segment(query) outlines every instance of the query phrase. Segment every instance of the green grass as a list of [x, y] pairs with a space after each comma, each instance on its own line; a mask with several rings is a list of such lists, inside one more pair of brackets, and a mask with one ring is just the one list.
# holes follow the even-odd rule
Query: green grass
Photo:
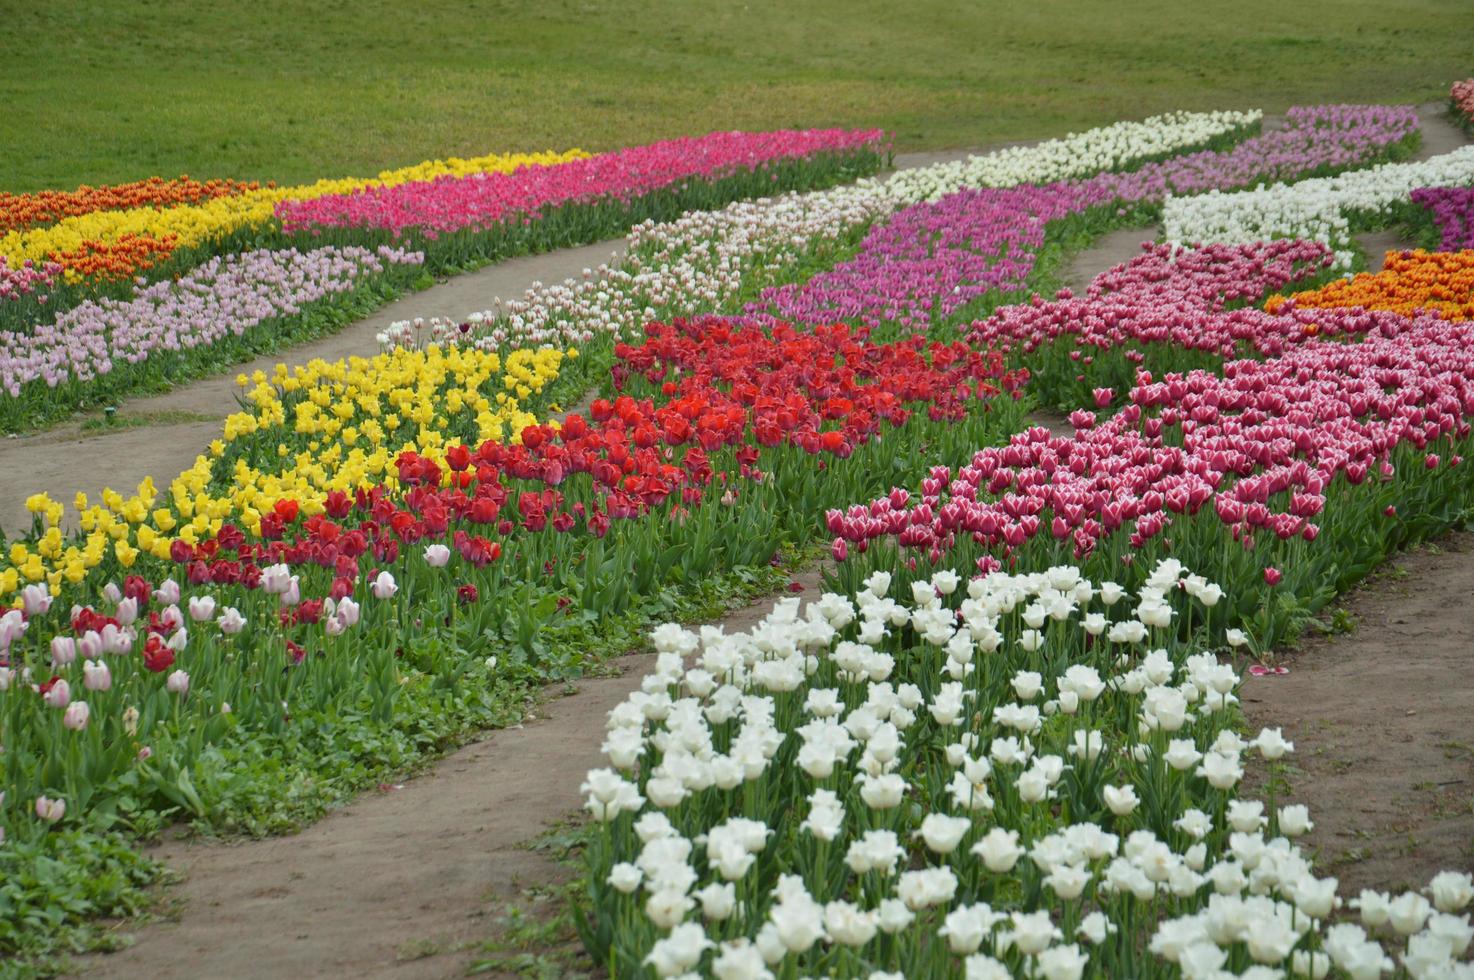
[[1472, 72], [1467, 38], [1474, 36], [1474, 7], [1465, 0], [1312, 0], [1296, 4], [1258, 0], [1204, 4], [1051, 0], [1043, 3], [841, 0], [707, 2], [703, 0], [430, 0], [415, 3], [264, 0], [249, 7], [156, 0], [85, 0], [71, 4], [8, 4], [0, 44], [0, 188], [26, 190], [180, 173], [289, 181], [367, 173], [433, 156], [578, 145], [593, 150], [711, 129], [830, 125], [884, 127], [901, 149], [953, 147], [1048, 134], [1175, 108], [1266, 107], [1321, 101], [1429, 101], [1445, 97], [1450, 82]]

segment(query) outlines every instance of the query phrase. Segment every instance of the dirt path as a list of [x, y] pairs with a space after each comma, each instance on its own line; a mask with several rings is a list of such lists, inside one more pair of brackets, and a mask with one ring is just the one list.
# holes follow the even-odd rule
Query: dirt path
[[1400, 555], [1342, 603], [1355, 626], [1349, 633], [1313, 640], [1285, 659], [1290, 674], [1246, 679], [1241, 695], [1252, 728], [1281, 726], [1296, 748], [1284, 777], [1289, 785], [1287, 800], [1308, 804], [1315, 827], [1307, 842], [1318, 851], [1322, 872], [1337, 875], [1343, 895], [1355, 895], [1362, 887], [1391, 888], [1422, 887], [1439, 869], [1474, 870], [1474, 534], [1462, 532], [1444, 538], [1435, 546]]
[[1470, 137], [1447, 118], [1447, 103], [1427, 103], [1417, 107], [1422, 138], [1419, 149], [1413, 156], [1412, 160], [1422, 160], [1453, 151], [1470, 143]]
[[1141, 254], [1141, 243], [1156, 240], [1161, 235], [1160, 227], [1153, 226], [1146, 228], [1130, 228], [1109, 232], [1072, 257], [1064, 276], [1064, 283], [1078, 296], [1082, 296], [1094, 277]]
[[[167, 890], [166, 897], [183, 910], [177, 920], [139, 929], [136, 944], [123, 952], [85, 957], [77, 963], [77, 975], [105, 978], [420, 977], [460, 976], [477, 954], [467, 946], [489, 938], [495, 930], [493, 912], [517, 901], [528, 886], [559, 881], [566, 875], [548, 854], [522, 846], [581, 807], [580, 785], [587, 770], [604, 764], [600, 750], [607, 712], [639, 685], [655, 658], [642, 653], [617, 660], [620, 676], [579, 681], [573, 694], [561, 698], [557, 688], [522, 726], [491, 733], [398, 787], [364, 795], [295, 836], [228, 844], [187, 840], [159, 845], [148, 853], [184, 873], [184, 882]], [[720, 622], [730, 631], [748, 630], [765, 616], [774, 601], [771, 596], [732, 612]], [[795, 576], [806, 596], [817, 597], [820, 577], [817, 570]]]
[[496, 299], [518, 298], [535, 282], [557, 282], [602, 264], [624, 250], [624, 238], [512, 259], [446, 281], [422, 292], [412, 293], [328, 337], [243, 364], [222, 375], [205, 378], [165, 394], [128, 400], [118, 405], [120, 418], [183, 415], [188, 421], [150, 424], [87, 435], [75, 423], [29, 436], [0, 440], [0, 527], [13, 534], [30, 526], [23, 500], [43, 488], [68, 506], [79, 490], [95, 496], [104, 485], [128, 494], [148, 475], [162, 488], [191, 464], [209, 442], [220, 435], [220, 420], [237, 409], [235, 377], [242, 372], [271, 371], [277, 363], [304, 364], [315, 358], [331, 360], [353, 355], [371, 356], [380, 350], [375, 337], [395, 321], [430, 316], [460, 317], [492, 306]]

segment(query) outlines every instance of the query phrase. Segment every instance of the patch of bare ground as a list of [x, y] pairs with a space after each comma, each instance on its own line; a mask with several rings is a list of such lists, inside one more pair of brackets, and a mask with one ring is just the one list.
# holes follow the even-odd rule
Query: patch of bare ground
[[1143, 243], [1156, 240], [1161, 230], [1156, 227], [1122, 229], [1110, 232], [1102, 236], [1089, 246], [1072, 256], [1063, 282], [1078, 296], [1083, 295], [1096, 276], [1130, 260], [1141, 253]]
[[1421, 888], [1438, 870], [1474, 870], [1474, 533], [1460, 532], [1397, 557], [1346, 598], [1328, 622], [1345, 631], [1308, 639], [1284, 660], [1290, 674], [1246, 679], [1241, 696], [1251, 729], [1280, 726], [1296, 748], [1278, 775], [1280, 802], [1307, 803], [1316, 826], [1304, 842], [1316, 851], [1321, 872], [1339, 877], [1342, 894], [1355, 895], [1361, 888]]

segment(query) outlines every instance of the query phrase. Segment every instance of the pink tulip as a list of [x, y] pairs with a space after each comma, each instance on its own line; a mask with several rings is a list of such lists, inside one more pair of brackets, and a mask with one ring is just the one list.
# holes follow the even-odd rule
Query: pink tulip
[[35, 811], [38, 818], [53, 824], [59, 821], [65, 816], [66, 808], [65, 799], [53, 799], [43, 796], [38, 796], [35, 802]]
[[371, 583], [370, 590], [374, 597], [381, 600], [386, 600], [393, 597], [398, 592], [398, 587], [392, 574], [386, 570], [382, 570]]
[[90, 691], [109, 691], [112, 685], [110, 670], [106, 663], [101, 661], [88, 661], [83, 663], [84, 681], [84, 688]]
[[50, 610], [53, 599], [44, 583], [38, 583], [25, 586], [21, 593], [24, 610], [28, 616], [36, 616], [43, 615]]
[[234, 635], [240, 633], [244, 628], [246, 621], [244, 616], [236, 609], [232, 607], [226, 607], [216, 621], [223, 634], [228, 635]]
[[70, 637], [59, 636], [51, 638], [50, 649], [53, 666], [64, 666], [73, 662], [76, 658], [78, 649], [76, 640]]
[[214, 616], [216, 601], [212, 596], [202, 595], [189, 598], [188, 607], [190, 618], [196, 622], [202, 622], [210, 620]]
[[69, 683], [64, 679], [58, 679], [43, 695], [43, 699], [48, 706], [55, 708], [64, 708], [71, 702], [71, 693]]
[[77, 642], [78, 651], [84, 659], [94, 660], [103, 652], [103, 641], [101, 635], [96, 630], [87, 630]]
[[63, 716], [63, 725], [67, 728], [74, 731], [80, 731], [86, 728], [90, 715], [89, 705], [84, 701], [74, 701], [68, 705]]

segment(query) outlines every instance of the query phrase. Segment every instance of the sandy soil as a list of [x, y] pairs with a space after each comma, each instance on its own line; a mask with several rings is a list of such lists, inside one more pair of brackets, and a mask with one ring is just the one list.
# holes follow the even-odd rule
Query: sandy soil
[[1110, 232], [1098, 239], [1090, 246], [1073, 257], [1063, 277], [1064, 283], [1078, 296], [1082, 296], [1094, 277], [1141, 254], [1143, 243], [1159, 239], [1161, 232], [1160, 227], [1122, 229]]
[[1463, 532], [1397, 558], [1347, 598], [1343, 605], [1355, 626], [1347, 633], [1309, 640], [1283, 660], [1290, 674], [1246, 679], [1241, 695], [1251, 728], [1280, 726], [1297, 747], [1283, 776], [1289, 785], [1285, 800], [1308, 804], [1316, 826], [1306, 841], [1317, 850], [1323, 870], [1340, 878], [1342, 894], [1354, 895], [1363, 887], [1391, 888], [1420, 887], [1439, 869], [1474, 870], [1474, 534]]

